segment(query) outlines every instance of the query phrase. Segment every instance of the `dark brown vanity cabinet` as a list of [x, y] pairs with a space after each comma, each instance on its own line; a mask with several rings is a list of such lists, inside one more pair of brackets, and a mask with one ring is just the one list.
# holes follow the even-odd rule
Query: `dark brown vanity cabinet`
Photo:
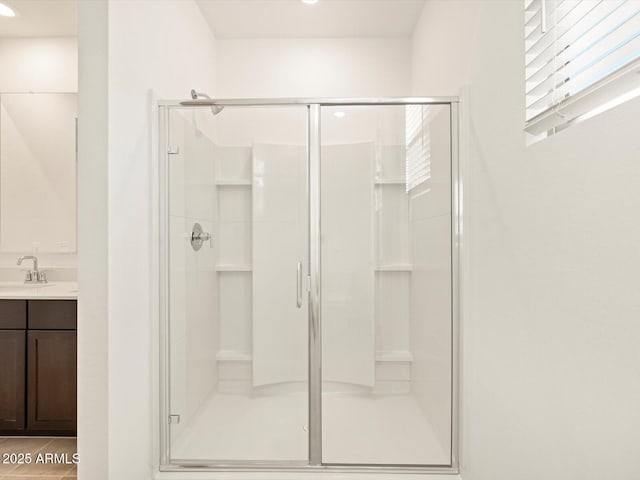
[[27, 435], [74, 435], [76, 431], [76, 371], [77, 342], [76, 325], [76, 300], [0, 300], [0, 434]]

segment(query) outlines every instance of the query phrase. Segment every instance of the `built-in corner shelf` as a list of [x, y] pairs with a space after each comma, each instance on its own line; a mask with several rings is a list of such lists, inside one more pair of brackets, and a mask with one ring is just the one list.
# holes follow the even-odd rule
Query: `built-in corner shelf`
[[216, 181], [216, 185], [220, 187], [246, 186], [251, 186], [253, 181], [244, 179], [239, 179], [227, 180], [221, 179]]
[[252, 354], [249, 352], [242, 352], [230, 350], [221, 350], [216, 354], [216, 358], [218, 361], [229, 362], [251, 362], [252, 358]]
[[378, 265], [375, 267], [375, 271], [380, 272], [410, 272], [414, 269], [412, 264], [385, 264], [383, 265]]
[[225, 264], [221, 264], [216, 266], [216, 270], [219, 272], [252, 272], [252, 265], [245, 265]]

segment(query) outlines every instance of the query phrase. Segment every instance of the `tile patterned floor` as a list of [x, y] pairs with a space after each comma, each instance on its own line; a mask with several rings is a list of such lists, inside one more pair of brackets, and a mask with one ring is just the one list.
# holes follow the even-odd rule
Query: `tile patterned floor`
[[[0, 437], [0, 480], [77, 480], [76, 474], [77, 468], [75, 464], [55, 463], [51, 458], [47, 459], [44, 454], [58, 454], [58, 459], [67, 459], [71, 462], [72, 456], [76, 451], [76, 437]], [[21, 464], [11, 463], [12, 459], [5, 454], [30, 454], [32, 460], [30, 464]]]

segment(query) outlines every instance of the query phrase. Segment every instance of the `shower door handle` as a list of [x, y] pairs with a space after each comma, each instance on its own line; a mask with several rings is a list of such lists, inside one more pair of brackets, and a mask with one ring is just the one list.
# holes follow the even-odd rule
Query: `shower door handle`
[[297, 280], [296, 291], [297, 299], [296, 297], [296, 302], [297, 308], [301, 308], [303, 300], [302, 297], [302, 262], [298, 262], [297, 265], [297, 274], [296, 278]]

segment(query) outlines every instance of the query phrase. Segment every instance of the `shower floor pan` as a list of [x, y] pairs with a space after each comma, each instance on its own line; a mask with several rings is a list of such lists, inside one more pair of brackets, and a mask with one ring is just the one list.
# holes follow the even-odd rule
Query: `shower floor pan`
[[[171, 455], [175, 462], [199, 460], [274, 461], [305, 461], [308, 455], [306, 395], [301, 392], [264, 396], [218, 393], [209, 397], [196, 416], [173, 443]], [[450, 461], [447, 447], [440, 444], [432, 426], [413, 397], [409, 395], [370, 395], [343, 393], [326, 393], [323, 397], [323, 462], [347, 464], [404, 464], [443, 465]]]

